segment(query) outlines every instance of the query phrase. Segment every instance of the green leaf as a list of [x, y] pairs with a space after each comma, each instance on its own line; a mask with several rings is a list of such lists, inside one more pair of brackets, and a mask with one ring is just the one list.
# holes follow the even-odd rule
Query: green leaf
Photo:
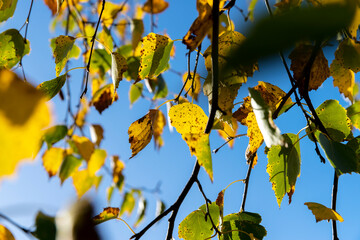
[[165, 98], [167, 97], [168, 93], [168, 89], [165, 81], [161, 74], [157, 77], [155, 89], [154, 99]]
[[40, 240], [55, 240], [56, 238], [56, 231], [55, 218], [53, 217], [51, 217], [39, 211], [36, 217], [35, 224], [36, 225], [36, 229], [32, 234], [37, 238]]
[[105, 208], [104, 209], [100, 214], [99, 214], [92, 218], [93, 221], [95, 225], [105, 222], [112, 219], [116, 219], [119, 215], [119, 208], [109, 207]]
[[347, 115], [350, 119], [354, 127], [357, 127], [355, 128], [360, 129], [360, 101], [356, 101], [356, 102], [352, 104], [352, 105], [347, 108]]
[[132, 49], [134, 50], [136, 49], [138, 45], [141, 40], [142, 36], [144, 32], [144, 24], [142, 19], [132, 19], [131, 23], [132, 35]]
[[294, 193], [296, 180], [300, 173], [300, 164], [301, 164], [299, 140], [297, 135], [289, 133], [290, 134], [284, 134], [283, 136], [285, 143], [283, 146], [277, 145], [273, 145], [267, 152], [268, 161], [267, 170], [279, 207], [281, 206], [282, 200], [286, 192], [289, 196], [289, 203], [291, 202], [291, 198], [293, 193]]
[[63, 161], [63, 162], [60, 168], [59, 177], [62, 183], [74, 173], [80, 166], [82, 162], [82, 159], [76, 158], [75, 156], [71, 155], [67, 155]]
[[140, 57], [131, 56], [127, 58], [127, 64], [128, 68], [126, 72], [124, 72], [124, 77], [128, 80], [136, 80], [138, 75], [140, 64]]
[[135, 207], [135, 198], [132, 192], [126, 192], [121, 206], [119, 216], [121, 216], [125, 213], [127, 213], [129, 217], [130, 216]]
[[138, 216], [136, 221], [135, 224], [136, 227], [142, 222], [145, 216], [146, 209], [147, 205], [147, 202], [145, 198], [141, 197], [139, 200], [138, 204], [137, 215]]
[[43, 137], [43, 139], [46, 143], [49, 150], [50, 149], [52, 145], [63, 139], [66, 135], [68, 131], [68, 129], [66, 125], [56, 125], [46, 130]]
[[129, 58], [133, 56], [133, 54], [132, 45], [130, 44], [126, 44], [128, 45], [123, 45], [119, 47], [116, 51], [122, 55], [124, 57], [128, 59]]
[[0, 69], [3, 68], [7, 68], [9, 69], [15, 66], [20, 60], [23, 56], [29, 52], [29, 46], [25, 46], [30, 44], [24, 44], [24, 40], [22, 36], [17, 29], [8, 29], [0, 34]]
[[113, 39], [109, 30], [105, 25], [102, 26], [102, 30], [99, 34], [99, 41], [105, 45], [106, 47], [112, 51], [113, 47]]
[[[179, 224], [179, 228], [178, 232], [179, 238], [187, 240], [201, 240], [209, 238], [213, 235], [214, 231], [212, 227], [211, 221], [207, 218], [207, 222], [205, 219], [206, 209], [206, 205], [202, 205], [199, 209], [191, 213]], [[220, 213], [219, 205], [218, 207], [214, 201], [213, 203], [209, 204], [209, 209], [211, 217], [216, 227], [219, 223], [219, 219]]]
[[335, 57], [339, 62], [341, 66], [347, 69], [349, 69], [355, 72], [356, 73], [360, 71], [360, 44], [349, 38], [346, 38], [348, 39], [344, 39], [339, 45], [338, 48], [335, 53]]
[[223, 240], [245, 240], [262, 239], [267, 233], [265, 229], [262, 225], [259, 225], [261, 221], [261, 217], [259, 214], [248, 212], [242, 212], [238, 213], [230, 214], [224, 217], [223, 223], [221, 231], [223, 233], [220, 239]]
[[90, 72], [95, 72], [99, 73], [100, 77], [104, 77], [106, 72], [111, 68], [112, 59], [110, 54], [104, 49], [95, 49], [93, 52], [93, 54], [91, 60], [90, 68]]
[[261, 58], [278, 52], [291, 46], [298, 41], [307, 40], [322, 40], [336, 35], [341, 30], [346, 28], [352, 22], [356, 7], [354, 1], [348, 1], [347, 4], [328, 4], [324, 6], [316, 8], [312, 7], [294, 9], [290, 10], [285, 13], [267, 17], [259, 21], [250, 31], [247, 38], [233, 53], [229, 62], [229, 68], [237, 63], [240, 64], [251, 63]]
[[353, 138], [351, 130], [351, 122], [347, 115], [345, 108], [342, 107], [337, 100], [326, 100], [316, 109], [316, 113], [326, 129], [332, 140], [339, 142]]
[[353, 148], [347, 145], [334, 141], [330, 140], [324, 135], [318, 132], [316, 134], [320, 144], [332, 166], [334, 167], [337, 174], [340, 175], [345, 173], [358, 172], [359, 170], [359, 165], [356, 154]]
[[142, 93], [143, 88], [143, 84], [141, 83], [135, 83], [137, 84], [132, 84], [130, 87], [129, 93], [129, 97], [130, 103], [131, 105], [137, 101], [140, 97]]
[[164, 71], [168, 68], [168, 64], [170, 57], [170, 53], [173, 45], [173, 41], [169, 38], [165, 36], [159, 35], [154, 33], [150, 33], [150, 34], [143, 38], [143, 46], [141, 52], [141, 58], [140, 63], [139, 74], [137, 78], [137, 81], [147, 78], [154, 78]]
[[2, 0], [1, 3], [2, 3], [0, 7], [0, 22], [2, 22], [13, 16], [14, 12], [16, 8], [17, 2], [17, 0]]
[[66, 79], [66, 74], [59, 76], [54, 79], [48, 81], [42, 82], [44, 83], [39, 84], [37, 88], [43, 92], [46, 96], [48, 100], [52, 99], [54, 97], [58, 94], [65, 83]]
[[251, 99], [251, 105], [256, 118], [257, 123], [262, 134], [267, 147], [269, 148], [274, 145], [283, 145], [284, 140], [277, 126], [274, 124], [269, 106], [266, 104], [261, 95], [258, 91], [252, 88], [249, 88], [249, 91]]
[[111, 74], [114, 87], [114, 89], [115, 91], [118, 87], [119, 83], [122, 79], [123, 78], [123, 74], [128, 68], [126, 59], [120, 54], [118, 52], [114, 52], [112, 53], [111, 54], [112, 63], [111, 68]]
[[59, 76], [63, 68], [65, 67], [66, 63], [70, 56], [70, 53], [74, 45], [75, 39], [74, 37], [61, 35], [51, 40], [51, 46], [53, 50], [53, 54], [55, 58], [55, 62], [56, 66], [55, 68], [56, 72], [56, 76]]

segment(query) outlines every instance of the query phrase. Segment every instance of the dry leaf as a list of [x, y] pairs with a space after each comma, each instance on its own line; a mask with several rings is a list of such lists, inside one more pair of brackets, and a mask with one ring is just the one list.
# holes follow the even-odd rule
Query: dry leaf
[[50, 178], [51, 177], [55, 175], [56, 175], [59, 170], [64, 158], [66, 154], [66, 150], [65, 149], [53, 147], [47, 150], [46, 150], [42, 157], [43, 163], [43, 165], [46, 171], [48, 172]]
[[143, 11], [151, 14], [156, 14], [160, 13], [164, 11], [168, 8], [169, 4], [169, 3], [163, 0], [148, 0], [148, 1], [144, 3], [144, 5], [142, 9]]
[[316, 221], [317, 222], [324, 220], [337, 220], [341, 222], [343, 222], [344, 221], [342, 217], [335, 211], [329, 208], [328, 208], [321, 204], [313, 202], [307, 202], [305, 203], [304, 203], [312, 212], [315, 215]]

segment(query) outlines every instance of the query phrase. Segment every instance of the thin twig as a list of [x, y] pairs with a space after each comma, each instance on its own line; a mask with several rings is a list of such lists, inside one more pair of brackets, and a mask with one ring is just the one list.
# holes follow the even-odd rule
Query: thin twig
[[185, 85], [186, 85], [188, 80], [191, 78], [190, 63], [190, 58], [191, 52], [189, 49], [187, 62], [188, 68], [188, 72], [186, 80], [185, 80], [183, 85], [178, 95], [174, 100], [176, 102], [178, 102], [182, 93], [183, 89], [184, 91]]
[[[333, 185], [332, 198], [332, 210], [336, 211], [337, 191], [338, 193], [338, 176], [335, 169]], [[336, 220], [331, 220], [332, 222], [332, 239], [335, 240], [339, 240], [338, 236], [337, 235], [337, 231]]]
[[22, 231], [27, 234], [30, 234], [31, 236], [31, 232], [30, 230], [25, 228], [21, 226], [17, 223], [8, 217], [0, 213], [0, 218], [1, 218], [5, 220], [13, 225]]
[[240, 212], [243, 212], [245, 209], [245, 205], [247, 197], [248, 188], [250, 177], [251, 172], [254, 160], [255, 156], [256, 158], [257, 151], [250, 156], [250, 161], [246, 177], [244, 181], [244, 191], [242, 201]]

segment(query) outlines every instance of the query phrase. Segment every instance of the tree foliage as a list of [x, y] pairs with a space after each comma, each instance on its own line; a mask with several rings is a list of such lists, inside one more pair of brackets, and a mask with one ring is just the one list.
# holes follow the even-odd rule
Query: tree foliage
[[[360, 173], [360, 144], [356, 129], [359, 129], [359, 112], [358, 87], [354, 75], [360, 71], [360, 47], [357, 34], [360, 21], [360, 5], [357, 0], [319, 1], [279, 1], [273, 6], [265, 0], [269, 15], [263, 18], [253, 15], [257, 0], [250, 1], [245, 21], [252, 20], [250, 31], [245, 33], [235, 29], [236, 24], [229, 15], [237, 6], [235, 0], [196, 0], [198, 14], [181, 41], [165, 34], [162, 29], [157, 29], [153, 18], [159, 18], [171, 3], [164, 0], [147, 0], [138, 5], [126, 0], [121, 2], [76, 0], [43, 0], [53, 14], [53, 27], [63, 33], [49, 40], [54, 60], [53, 79], [41, 82], [37, 87], [28, 84], [22, 61], [31, 51], [31, 39], [27, 39], [29, 21], [33, 4], [32, 0], [24, 29], [7, 29], [0, 34], [0, 178], [14, 175], [17, 167], [23, 160], [41, 157], [44, 168], [50, 178], [59, 178], [61, 183], [71, 180], [79, 199], [91, 189], [103, 184], [107, 186], [107, 196], [102, 196], [110, 203], [115, 192], [119, 192], [123, 198], [121, 207], [106, 207], [101, 213], [93, 213], [89, 202], [82, 200], [55, 216], [48, 216], [40, 211], [35, 220], [36, 229], [32, 231], [17, 225], [22, 231], [39, 239], [99, 239], [93, 226], [114, 219], [122, 220], [132, 231], [132, 239], [140, 239], [156, 223], [170, 213], [166, 239], [173, 239], [175, 221], [178, 212], [191, 187], [197, 185], [205, 203], [182, 220], [178, 228], [178, 237], [186, 240], [217, 239], [263, 239], [272, 228], [261, 226], [262, 217], [257, 213], [244, 211], [251, 170], [256, 167], [259, 148], [264, 144], [267, 157], [267, 171], [279, 208], [286, 193], [291, 203], [301, 171], [301, 143], [307, 140], [315, 146], [314, 156], [324, 161], [319, 145], [334, 170], [332, 208], [313, 202], [304, 202], [315, 216], [316, 221], [332, 220], [333, 236], [337, 239], [336, 221], [344, 221], [336, 211], [337, 181], [342, 175], [348, 173]], [[139, 155], [154, 138], [155, 149], [162, 148], [167, 139], [162, 136], [166, 125], [175, 128], [189, 147], [190, 154], [196, 157], [194, 170], [175, 202], [167, 208], [160, 199], [156, 217], [140, 230], [133, 230], [123, 218], [138, 209], [135, 226], [140, 226], [147, 214], [148, 196], [142, 188], [124, 187], [126, 180], [124, 161], [117, 155], [111, 155], [101, 146], [105, 131], [112, 131], [102, 124], [90, 122], [86, 117], [95, 109], [101, 114], [119, 100], [118, 90], [125, 87], [124, 81], [130, 82], [129, 96], [130, 104], [136, 108], [136, 102], [142, 97], [152, 106], [128, 127], [128, 140], [132, 154], [129, 159]], [[216, 201], [209, 200], [198, 178], [198, 171], [205, 170], [211, 181], [215, 181], [210, 136], [216, 130], [225, 141], [224, 145], [212, 152], [217, 152], [227, 143], [232, 147], [236, 138], [246, 136], [249, 140], [245, 155], [249, 170], [244, 182], [245, 188], [241, 210], [224, 216], [224, 201], [225, 189], [220, 189]], [[256, 71], [261, 71], [258, 61], [279, 52], [291, 89], [281, 89], [279, 83], [259, 81], [248, 88], [247, 95], [239, 95], [241, 89], [253, 80]], [[171, 65], [172, 58], [176, 58], [175, 47], [188, 49], [187, 71], [177, 76], [183, 85], [174, 95], [168, 89], [170, 79], [164, 79], [163, 73], [175, 71]], [[333, 84], [351, 105], [343, 106], [335, 99], [328, 99], [315, 108], [309, 95], [310, 90], [314, 94], [332, 76]], [[279, 117], [291, 120], [287, 112], [291, 109], [301, 112], [305, 127], [292, 133], [281, 133], [281, 125], [277, 126], [274, 120]], [[69, 103], [64, 122], [53, 124], [48, 104], [56, 95]], [[0, 0], [0, 21], [6, 22], [20, 6], [17, 1]], [[72, 78], [70, 72], [84, 70], [80, 97], [70, 91], [69, 82]], [[7, 228], [0, 225], [0, 239], [15, 239]], [[329, 45], [337, 46], [330, 59], [324, 52]], [[201, 95], [207, 98], [209, 109], [198, 102]], [[198, 72], [199, 58], [203, 58], [205, 72]], [[238, 123], [246, 127], [246, 134], [238, 134]], [[147, 15], [150, 20], [150, 32], [145, 29]], [[75, 111], [70, 107], [75, 98], [78, 106]], [[102, 181], [105, 175], [111, 176], [111, 182]], [[82, 65], [70, 69], [72, 61]], [[194, 51], [197, 58], [192, 62], [190, 56]], [[90, 126], [90, 134], [83, 130]], [[0, 214], [6, 220], [12, 221]]]

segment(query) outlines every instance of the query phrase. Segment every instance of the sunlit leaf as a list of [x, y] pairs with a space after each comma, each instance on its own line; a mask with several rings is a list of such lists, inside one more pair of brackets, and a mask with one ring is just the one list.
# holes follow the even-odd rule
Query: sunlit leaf
[[337, 100], [327, 100], [321, 104], [317, 109], [316, 107], [316, 112], [325, 128], [327, 132], [330, 136], [332, 140], [339, 142], [346, 140], [352, 139], [351, 124], [351, 120], [347, 116], [346, 109], [341, 106]]
[[164, 202], [160, 200], [159, 199], [156, 203], [156, 212], [155, 216], [159, 216], [161, 214], [165, 211], [166, 207]]
[[124, 177], [122, 173], [123, 169], [124, 171], [125, 166], [124, 162], [120, 161], [118, 156], [112, 156], [111, 160], [112, 158], [111, 164], [112, 168], [113, 182], [120, 192], [121, 192], [124, 185]]
[[337, 59], [334, 59], [330, 66], [330, 71], [331, 75], [333, 78], [333, 83], [334, 87], [338, 87], [339, 88], [339, 92], [341, 93], [351, 101], [353, 101], [353, 95], [355, 84], [355, 75], [353, 71], [342, 66], [341, 65]]
[[56, 76], [59, 76], [63, 68], [65, 67], [66, 63], [70, 56], [70, 53], [74, 45], [75, 39], [74, 37], [61, 35], [51, 40], [51, 46], [53, 50], [53, 54], [55, 58], [55, 62], [56, 66], [55, 71], [56, 69]]
[[14, 12], [16, 8], [17, 2], [17, 0], [6, 0], [2, 2], [2, 6], [0, 6], [0, 22], [2, 22], [13, 16]]
[[55, 218], [47, 215], [40, 211], [39, 211], [36, 217], [35, 223], [36, 227], [36, 229], [32, 234], [37, 238], [41, 240], [55, 240], [56, 238], [56, 231]]
[[53, 16], [58, 12], [57, 1], [55, 0], [44, 0], [44, 2], [48, 7], [51, 11]]
[[125, 58], [117, 52], [112, 52], [111, 55], [112, 60], [111, 73], [114, 89], [117, 89], [120, 81], [121, 81], [123, 77], [123, 73], [128, 70], [127, 62]]
[[135, 207], [135, 198], [132, 192], [126, 192], [121, 205], [120, 210], [119, 216], [121, 216], [125, 213], [127, 213], [128, 216], [130, 216]]
[[100, 114], [107, 108], [115, 101], [117, 101], [118, 97], [118, 94], [113, 90], [115, 89], [113, 84], [107, 84], [94, 93], [91, 103], [93, 105], [94, 105], [96, 109]]
[[184, 88], [187, 93], [197, 101], [198, 101], [198, 96], [200, 92], [201, 88], [200, 75], [198, 74], [197, 73], [194, 78], [194, 74], [192, 72], [191, 74], [188, 80], [187, 81], [188, 74], [189, 73], [184, 73], [182, 79], [184, 84], [187, 79], [186, 85], [185, 83], [185, 88]]
[[356, 101], [356, 102], [352, 104], [352, 105], [347, 108], [347, 114], [350, 119], [351, 119], [352, 125], [358, 129], [360, 129], [360, 101]]
[[358, 172], [359, 168], [358, 165], [359, 165], [357, 157], [355, 151], [350, 147], [346, 145], [329, 139], [323, 134], [319, 133], [318, 140], [325, 153], [327, 158], [335, 169], [338, 175], [344, 174], [345, 173]]
[[66, 152], [64, 149], [60, 148], [55, 148], [53, 147], [45, 151], [42, 158], [43, 162], [43, 165], [46, 171], [48, 172], [50, 178], [51, 177], [55, 175], [56, 175], [60, 168], [66, 153]]
[[95, 225], [105, 222], [112, 219], [116, 219], [119, 215], [120, 210], [118, 209], [120, 208], [110, 207], [106, 207], [108, 208], [104, 208], [104, 210], [99, 214], [92, 218], [93, 221]]
[[59, 92], [65, 83], [66, 79], [66, 74], [59, 76], [54, 79], [47, 81], [44, 82], [38, 85], [37, 88], [38, 89], [44, 93], [44, 94], [48, 99], [49, 100], [56, 96]]
[[146, 208], [147, 206], [147, 202], [145, 198], [141, 197], [140, 198], [138, 202], [137, 217], [136, 223], [135, 221], [135, 226], [137, 226], [144, 220]]
[[68, 131], [68, 129], [66, 125], [57, 125], [45, 130], [45, 132], [43, 136], [43, 139], [46, 143], [49, 150], [50, 149], [52, 145], [63, 139], [66, 135]]
[[198, 105], [190, 103], [185, 103], [177, 105], [170, 108], [169, 115], [171, 123], [182, 136], [182, 137], [188, 145], [190, 150], [191, 155], [195, 155], [200, 165], [204, 167], [211, 180], [213, 180], [213, 174], [212, 165], [211, 152], [209, 144], [209, 134], [204, 133], [206, 126], [208, 118], [202, 109]]
[[143, 48], [142, 46], [139, 73], [137, 81], [147, 78], [152, 78], [157, 77], [161, 73], [167, 68], [170, 57], [170, 52], [173, 45], [173, 41], [169, 38], [165, 36], [153, 33], [151, 33], [142, 39]]
[[74, 172], [72, 177], [73, 179], [73, 184], [75, 188], [78, 198], [81, 198], [86, 192], [90, 190], [94, 183], [96, 176], [90, 176], [89, 172], [86, 170], [82, 170]]
[[103, 28], [101, 32], [99, 34], [99, 41], [103, 44], [109, 49], [110, 49], [111, 52], [113, 48], [114, 43], [113, 45], [113, 39], [109, 30], [106, 26], [103, 26]]
[[77, 115], [76, 114], [75, 122], [78, 127], [82, 128], [84, 125], [86, 121], [86, 116], [89, 110], [89, 106], [87, 101], [85, 97], [83, 97], [80, 101], [81, 107], [80, 105], [80, 109]]
[[101, 142], [104, 138], [104, 131], [101, 125], [95, 124], [94, 124], [90, 126], [90, 131], [91, 141], [97, 146], [99, 146]]
[[154, 83], [152, 86], [154, 89], [154, 99], [165, 98], [167, 97], [168, 93], [168, 89], [165, 81], [162, 74], [160, 74], [156, 79], [156, 80], [151, 79], [149, 84]]
[[338, 48], [335, 53], [335, 58], [341, 66], [347, 69], [349, 69], [356, 73], [360, 71], [360, 44], [349, 38], [346, 38], [348, 39], [344, 39], [339, 45]]
[[269, 180], [272, 184], [273, 189], [279, 206], [280, 208], [282, 200], [286, 193], [288, 194], [289, 198], [289, 203], [291, 203], [292, 194], [294, 193], [296, 180], [300, 174], [300, 166], [301, 162], [300, 151], [299, 139], [297, 135], [288, 133], [283, 135], [285, 145], [282, 146], [278, 145], [274, 145], [267, 151], [268, 163], [266, 171], [268, 172], [269, 176]]
[[96, 172], [104, 165], [107, 154], [105, 150], [99, 149], [95, 149], [91, 156], [89, 161], [88, 162], [88, 169], [87, 167], [90, 176], [95, 176]]
[[[231, 125], [226, 122], [223, 123], [223, 127], [221, 131], [220, 129], [218, 132], [221, 137], [226, 141], [228, 141], [230, 137], [235, 137], [237, 132], [238, 126], [237, 122], [235, 118], [232, 118], [231, 123], [232, 123]], [[236, 141], [232, 140], [228, 142], [229, 147], [232, 148], [234, 144], [234, 142]]]
[[128, 70], [124, 73], [124, 77], [128, 80], [136, 80], [138, 76], [140, 64], [140, 57], [131, 56], [127, 58], [127, 62]]
[[72, 139], [80, 155], [87, 161], [89, 161], [91, 156], [94, 151], [94, 145], [87, 137], [74, 135], [73, 134]]
[[161, 111], [157, 111], [154, 115], [152, 121], [153, 134], [155, 143], [155, 147], [159, 149], [159, 148], [163, 146], [164, 143], [162, 138], [161, 136], [163, 132], [163, 130], [166, 124], [166, 120], [164, 115]]
[[82, 162], [82, 159], [76, 158], [75, 156], [71, 155], [67, 155], [64, 159], [61, 165], [59, 173], [59, 177], [62, 183], [68, 178], [74, 174], [80, 166]]
[[[108, 1], [106, 1], [106, 5], [102, 14], [103, 22], [104, 25], [109, 28], [116, 18], [120, 13], [126, 13], [129, 7], [125, 4], [124, 6], [122, 3], [115, 3]], [[102, 2], [99, 2], [97, 10], [97, 11], [99, 15], [101, 11], [103, 6], [102, 7]]]
[[[296, 81], [301, 92], [307, 91], [304, 88], [305, 80], [304, 69], [310, 58], [313, 52], [314, 46], [307, 44], [300, 44], [290, 53], [289, 57], [291, 60], [291, 65], [290, 69], [294, 72], [293, 76]], [[322, 49], [320, 49], [317, 54], [315, 58], [311, 68], [310, 73], [309, 85], [307, 90], [309, 91], [313, 90], [317, 90], [322, 84], [330, 75], [330, 70], [328, 66], [328, 62], [323, 53]]]
[[[214, 231], [212, 228], [212, 224], [210, 220], [205, 220], [206, 209], [206, 205], [202, 205], [199, 209], [189, 214], [179, 225], [178, 234], [179, 238], [187, 240], [202, 239], [210, 238], [213, 235]], [[215, 225], [218, 225], [219, 221], [219, 205], [218, 207], [214, 201], [213, 203], [209, 204], [209, 209], [211, 217]]]
[[[15, 66], [25, 54], [28, 54], [30, 48], [29, 47], [29, 43], [28, 41], [26, 45], [24, 42], [24, 38], [21, 35], [18, 30], [14, 29], [8, 29], [0, 34], [0, 69], [4, 68], [8, 68], [9, 69]], [[15, 3], [16, 6], [16, 0], [14, 3]]]
[[143, 33], [144, 33], [144, 24], [142, 19], [132, 19], [131, 23], [132, 41], [131, 40], [132, 45], [132, 49], [135, 50], [138, 46], [140, 41], [141, 41]]
[[[90, 69], [90, 73], [98, 73], [100, 77], [100, 78], [104, 78], [107, 71], [110, 70], [112, 61], [111, 54], [110, 54], [104, 49], [94, 49], [91, 59]], [[88, 60], [90, 52], [89, 50], [86, 56], [86, 60]]]
[[14, 236], [13, 235], [5, 226], [1, 225], [0, 226], [0, 239], [9, 240], [15, 240]]
[[112, 185], [113, 186], [109, 186], [106, 190], [107, 200], [108, 205], [110, 205], [112, 197], [113, 197], [115, 187]]
[[164, 0], [146, 0], [148, 1], [144, 3], [142, 10], [145, 12], [152, 14], [157, 14], [162, 12], [168, 8], [169, 4], [169, 3]]
[[0, 73], [0, 155], [0, 177], [13, 174], [19, 162], [26, 159], [34, 158], [39, 150], [44, 128], [48, 126], [50, 122], [50, 113], [42, 94], [32, 86], [20, 80], [16, 74], [7, 70], [1, 70]]
[[327, 221], [333, 220], [342, 222], [344, 221], [342, 217], [335, 211], [329, 208], [328, 208], [321, 204], [313, 202], [306, 202], [305, 205], [311, 210], [315, 217], [317, 222], [324, 220], [329, 220]]
[[132, 104], [134, 103], [141, 97], [143, 88], [143, 84], [141, 83], [135, 83], [137, 84], [133, 84], [130, 86], [129, 95], [130, 104]]

